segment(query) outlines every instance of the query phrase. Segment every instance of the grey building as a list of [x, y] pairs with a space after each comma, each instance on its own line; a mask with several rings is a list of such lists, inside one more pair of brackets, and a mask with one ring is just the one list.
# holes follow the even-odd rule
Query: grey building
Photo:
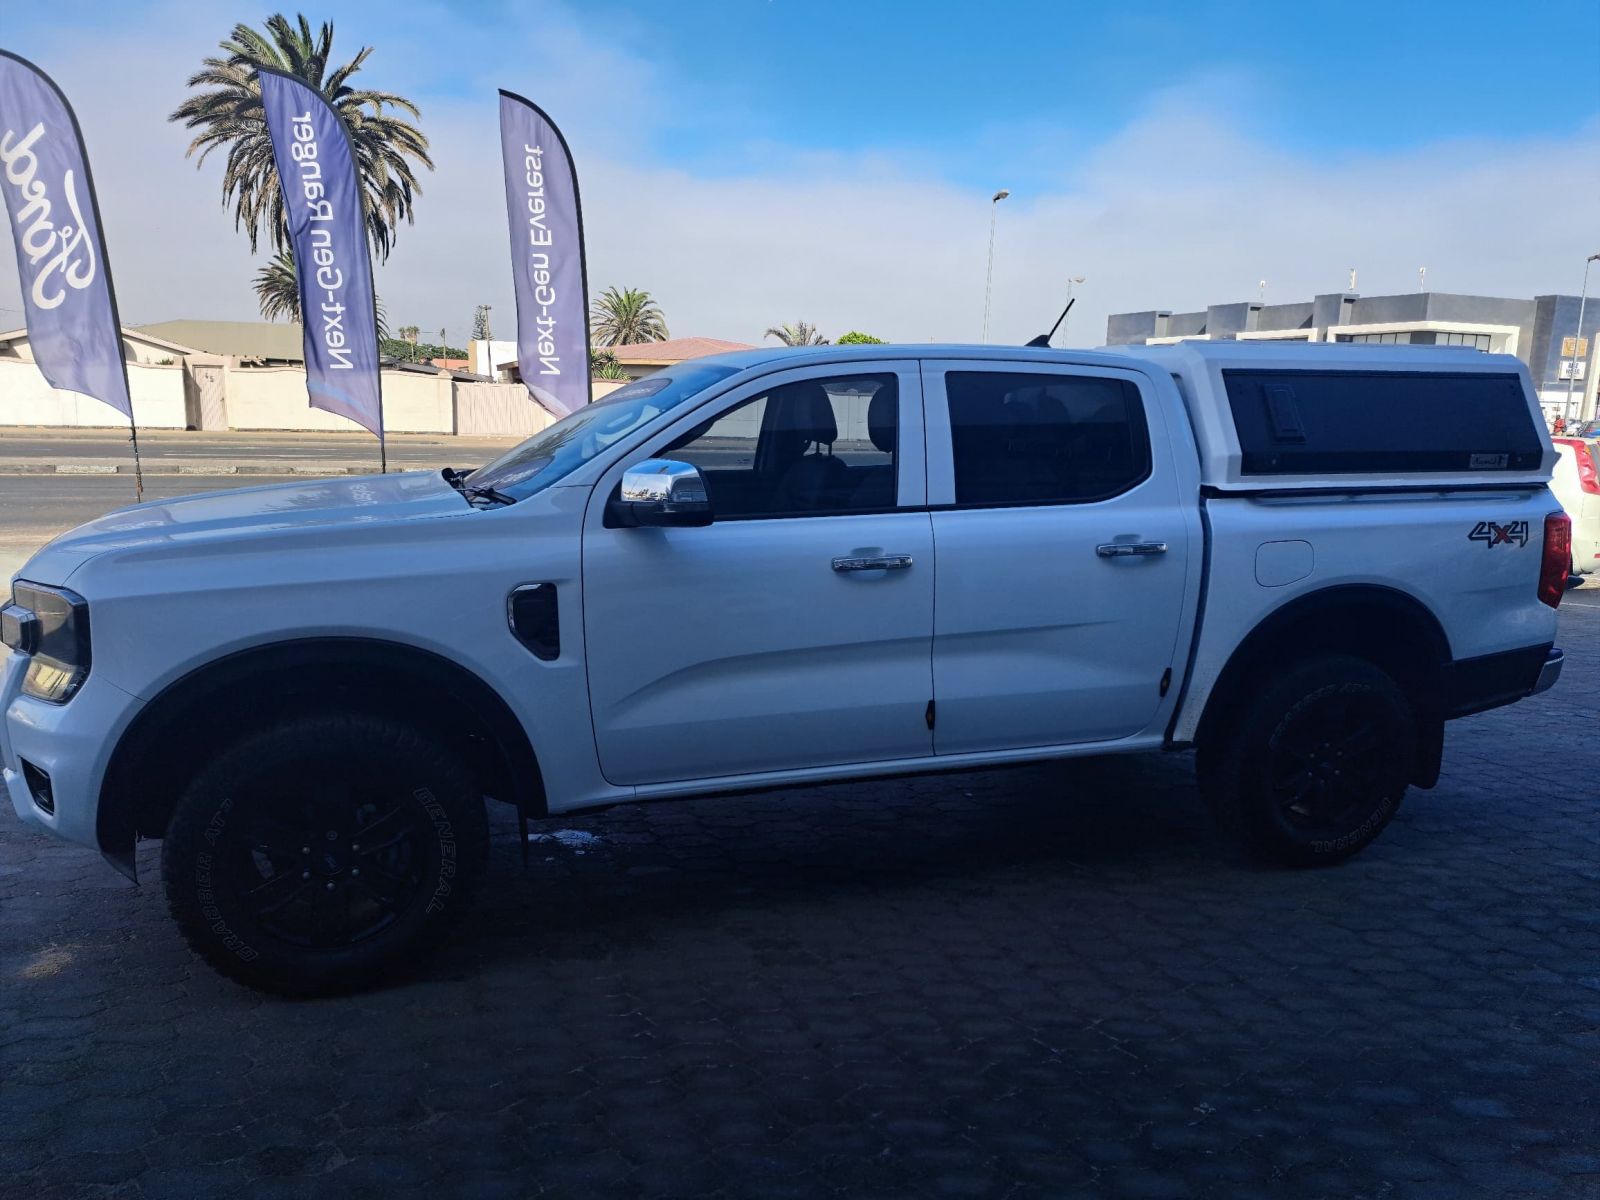
[[1515, 355], [1528, 365], [1548, 420], [1558, 415], [1591, 419], [1596, 411], [1597, 334], [1600, 330], [1600, 301], [1587, 304], [1578, 336], [1579, 296], [1551, 295], [1520, 299], [1424, 292], [1371, 297], [1351, 292], [1319, 295], [1307, 302], [1279, 304], [1248, 302], [1217, 304], [1193, 313], [1156, 310], [1111, 315], [1107, 322], [1107, 345], [1164, 344], [1187, 340], [1251, 340], [1452, 345]]

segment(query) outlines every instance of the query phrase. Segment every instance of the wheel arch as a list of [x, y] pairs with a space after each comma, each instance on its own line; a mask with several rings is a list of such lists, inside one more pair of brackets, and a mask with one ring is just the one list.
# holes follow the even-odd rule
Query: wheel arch
[[181, 788], [206, 758], [238, 735], [246, 721], [260, 722], [307, 706], [332, 702], [417, 722], [455, 748], [472, 769], [485, 794], [541, 816], [545, 811], [545, 792], [535, 753], [523, 726], [502, 697], [477, 674], [430, 651], [385, 639], [341, 638], [300, 639], [271, 643], [226, 655], [193, 670], [167, 686], [143, 708], [119, 738], [101, 784], [96, 832], [102, 853], [123, 873], [135, 879], [133, 846], [140, 837], [162, 837]]
[[1371, 584], [1332, 585], [1297, 597], [1264, 616], [1234, 650], [1208, 695], [1194, 739], [1203, 745], [1240, 705], [1249, 681], [1273, 662], [1312, 654], [1345, 653], [1368, 660], [1394, 677], [1411, 699], [1419, 719], [1418, 756], [1412, 782], [1430, 788], [1437, 780], [1442, 750], [1444, 676], [1452, 658], [1448, 637], [1436, 614], [1420, 599], [1397, 588]]

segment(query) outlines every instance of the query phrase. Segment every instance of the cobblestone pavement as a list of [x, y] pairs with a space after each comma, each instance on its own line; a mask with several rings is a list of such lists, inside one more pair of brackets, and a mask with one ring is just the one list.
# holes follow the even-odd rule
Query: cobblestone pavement
[[[820, 1196], [1406, 1197], [1600, 1195], [1600, 707], [1600, 608], [1575, 607], [1563, 614], [1567, 677], [1550, 695], [1453, 725], [1441, 786], [1413, 794], [1386, 836], [1354, 863], [1310, 873], [1251, 868], [1232, 856], [1203, 816], [1185, 756], [1128, 759], [658, 805], [551, 823], [523, 874], [511, 822], [499, 820], [494, 889], [474, 922], [417, 980], [359, 998], [299, 1003], [261, 998], [217, 978], [191, 958], [166, 919], [157, 887], [133, 890], [95, 856], [0, 823], [0, 1189], [15, 1196]], [[156, 848], [143, 848], [142, 868], [155, 879]]]

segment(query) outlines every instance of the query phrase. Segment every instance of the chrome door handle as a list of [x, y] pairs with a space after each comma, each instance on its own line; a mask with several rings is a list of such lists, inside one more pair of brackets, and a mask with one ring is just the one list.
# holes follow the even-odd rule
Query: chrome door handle
[[1164, 542], [1116, 542], [1096, 546], [1097, 555], [1104, 558], [1159, 555], [1167, 552], [1169, 546]]
[[914, 564], [910, 554], [889, 554], [874, 556], [852, 557], [850, 556], [832, 558], [832, 569], [837, 572], [880, 570], [901, 570], [909, 568]]

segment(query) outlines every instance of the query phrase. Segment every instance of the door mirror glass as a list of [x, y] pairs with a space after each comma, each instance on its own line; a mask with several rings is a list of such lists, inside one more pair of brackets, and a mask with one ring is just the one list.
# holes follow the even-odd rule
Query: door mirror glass
[[668, 459], [649, 459], [626, 469], [617, 496], [608, 507], [609, 523], [625, 527], [662, 527], [703, 526], [712, 524], [713, 512], [705, 482], [698, 468], [692, 464]]

